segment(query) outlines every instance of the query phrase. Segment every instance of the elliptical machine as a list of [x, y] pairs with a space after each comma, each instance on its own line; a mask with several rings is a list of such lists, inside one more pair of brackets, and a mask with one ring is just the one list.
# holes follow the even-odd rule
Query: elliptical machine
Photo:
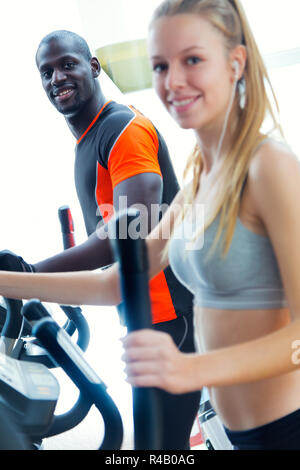
[[[79, 347], [73, 343], [69, 335], [54, 321], [41, 303], [36, 300], [31, 300], [22, 308], [22, 314], [33, 327], [31, 332], [48, 352], [52, 360], [64, 370], [79, 389], [82, 408], [85, 413], [94, 403], [102, 415], [105, 423], [105, 435], [100, 450], [120, 449], [122, 441], [123, 431], [121, 417], [114, 403], [107, 393], [105, 385], [85, 360]], [[152, 327], [148, 283], [148, 264], [145, 241], [141, 239], [132, 240], [128, 235], [126, 239], [119, 238], [120, 226], [127, 227], [127, 236], [130, 224], [138, 215], [138, 211], [131, 210], [120, 215], [114, 220], [112, 243], [116, 258], [120, 265], [121, 287], [126, 323], [130, 332], [136, 329]], [[160, 414], [159, 405], [155, 389], [133, 389], [135, 437], [135, 450], [160, 450]], [[34, 434], [29, 425], [25, 430], [23, 424], [26, 420], [28, 408], [31, 415], [36, 415], [35, 405], [41, 404], [41, 397], [34, 397], [31, 386], [26, 390], [16, 392], [18, 383], [24, 385], [24, 375], [23, 371], [16, 377], [6, 377], [0, 366], [0, 392], [5, 406], [13, 412], [19, 407], [14, 416], [14, 426], [18, 431], [17, 435], [25, 439], [30, 449], [30, 440], [28, 436]], [[48, 420], [44, 419], [43, 437], [64, 432], [62, 422], [57, 427], [57, 420], [51, 423], [51, 410], [48, 414]], [[40, 376], [45, 384], [52, 384], [52, 409], [57, 393], [51, 372], [42, 364], [33, 364], [39, 367]], [[15, 365], [11, 363], [11, 370], [15, 369], [18, 362], [21, 367], [25, 366], [25, 361], [7, 358], [11, 361], [16, 361]], [[37, 380], [37, 371], [34, 378], [27, 369], [27, 378], [33, 385]], [[16, 393], [15, 403], [11, 403], [10, 397]], [[50, 388], [44, 391], [48, 396], [50, 402]], [[42, 425], [35, 423], [36, 429], [42, 430]], [[14, 446], [19, 449], [20, 443], [16, 441]], [[22, 415], [22, 419], [18, 420], [18, 415]], [[8, 356], [0, 356], [5, 358], [4, 363]], [[5, 396], [4, 390], [8, 391]]]
[[[59, 386], [56, 380], [46, 369], [51, 369], [57, 367], [47, 352], [32, 334], [32, 326], [22, 314], [23, 301], [4, 298], [6, 308], [1, 307], [1, 323], [0, 352], [7, 357], [1, 356], [0, 367], [0, 373], [1, 387], [5, 388], [0, 398], [7, 397], [12, 391], [7, 384], [17, 380], [17, 390], [21, 389], [24, 393], [21, 399], [14, 402], [11, 412], [14, 417], [17, 413], [18, 419], [22, 417], [22, 422], [26, 424], [26, 416], [23, 410], [30, 413], [29, 423], [25, 426], [25, 434], [33, 434], [31, 440], [33, 448], [37, 448], [43, 438], [58, 434], [74, 427], [86, 416], [90, 408], [80, 395], [74, 406], [67, 412], [59, 416], [53, 416], [59, 393]], [[61, 306], [61, 310], [66, 314], [67, 320], [63, 328], [71, 337], [77, 330], [77, 345], [85, 352], [90, 342], [89, 326], [79, 307]], [[58, 211], [61, 228], [64, 250], [75, 246], [74, 227], [71, 211], [68, 206], [61, 206]], [[39, 381], [52, 383], [50, 392], [46, 387], [42, 387], [43, 392], [40, 398], [46, 400], [49, 391], [50, 403], [44, 404], [44, 410], [48, 416], [39, 420], [43, 423], [39, 429], [36, 422], [33, 418], [36, 416], [41, 418], [42, 412], [38, 407], [35, 412], [31, 411], [32, 404], [30, 400], [33, 392], [36, 401], [37, 395], [34, 389], [39, 390], [36, 386]], [[6, 270], [17, 271], [23, 270], [17, 257], [8, 252]], [[31, 371], [34, 374], [31, 384]], [[32, 367], [34, 362], [37, 367]]]

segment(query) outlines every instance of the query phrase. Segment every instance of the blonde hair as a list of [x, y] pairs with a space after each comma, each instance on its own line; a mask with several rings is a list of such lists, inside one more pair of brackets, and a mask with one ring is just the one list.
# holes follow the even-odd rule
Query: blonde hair
[[[219, 226], [213, 246], [214, 248], [223, 233], [223, 256], [228, 252], [232, 239], [235, 225], [239, 210], [242, 190], [246, 179], [251, 159], [258, 145], [264, 140], [265, 136], [261, 132], [262, 125], [268, 113], [273, 123], [272, 130], [276, 129], [283, 133], [273, 111], [271, 103], [267, 95], [266, 83], [268, 83], [278, 112], [279, 111], [277, 102], [264, 63], [249, 25], [246, 16], [239, 0], [164, 0], [155, 11], [150, 25], [150, 29], [159, 18], [190, 13], [200, 15], [208, 21], [219, 31], [223, 34], [225, 46], [228, 53], [235, 47], [242, 44], [246, 47], [247, 55], [247, 60], [243, 76], [238, 85], [237, 92], [244, 88], [244, 104], [239, 109], [238, 121], [232, 136], [232, 145], [223, 163], [219, 190], [213, 201], [210, 213], [204, 227], [204, 231], [216, 218], [220, 214]], [[193, 204], [199, 189], [200, 176], [203, 169], [203, 160], [200, 148], [196, 145], [188, 160], [184, 173], [185, 179], [192, 168], [193, 174], [193, 179], [189, 189], [186, 193], [186, 206]], [[182, 221], [185, 216], [185, 210], [177, 220]]]

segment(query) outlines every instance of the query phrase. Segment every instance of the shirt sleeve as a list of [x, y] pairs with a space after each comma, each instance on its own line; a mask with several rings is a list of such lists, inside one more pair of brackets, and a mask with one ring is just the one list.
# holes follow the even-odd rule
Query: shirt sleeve
[[143, 116], [137, 115], [125, 128], [116, 141], [110, 153], [108, 163], [108, 170], [110, 174], [113, 189], [121, 182], [133, 176], [143, 173], [155, 173], [161, 176], [161, 172], [158, 159], [159, 140], [155, 129], [151, 122]]

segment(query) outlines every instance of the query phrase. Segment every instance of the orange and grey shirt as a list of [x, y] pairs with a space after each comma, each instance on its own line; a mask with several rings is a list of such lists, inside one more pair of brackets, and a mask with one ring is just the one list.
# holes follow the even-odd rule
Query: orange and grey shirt
[[[133, 107], [109, 101], [102, 108], [77, 143], [75, 165], [75, 184], [85, 223], [87, 234], [93, 233], [102, 222], [107, 222], [110, 216], [109, 211], [102, 213], [104, 208], [113, 206], [113, 192], [115, 187], [124, 180], [142, 173], [155, 173], [161, 175], [163, 182], [163, 187], [161, 204], [170, 204], [179, 190], [179, 186], [170, 159], [167, 147], [162, 137], [151, 122]], [[172, 320], [183, 314], [188, 314], [192, 312], [192, 295], [186, 288], [182, 286], [169, 267], [150, 281], [150, 295], [153, 319], [153, 323], [157, 323]]]

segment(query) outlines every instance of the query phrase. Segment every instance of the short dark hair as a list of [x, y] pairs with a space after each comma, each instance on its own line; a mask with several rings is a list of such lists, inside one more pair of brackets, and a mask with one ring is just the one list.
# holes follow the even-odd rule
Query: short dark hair
[[89, 61], [92, 57], [90, 49], [85, 39], [76, 33], [70, 31], [64, 30], [58, 30], [50, 33], [43, 38], [40, 43], [37, 50], [36, 57], [38, 52], [42, 45], [47, 44], [53, 40], [69, 39], [74, 41], [78, 47], [79, 51], [85, 59]]

